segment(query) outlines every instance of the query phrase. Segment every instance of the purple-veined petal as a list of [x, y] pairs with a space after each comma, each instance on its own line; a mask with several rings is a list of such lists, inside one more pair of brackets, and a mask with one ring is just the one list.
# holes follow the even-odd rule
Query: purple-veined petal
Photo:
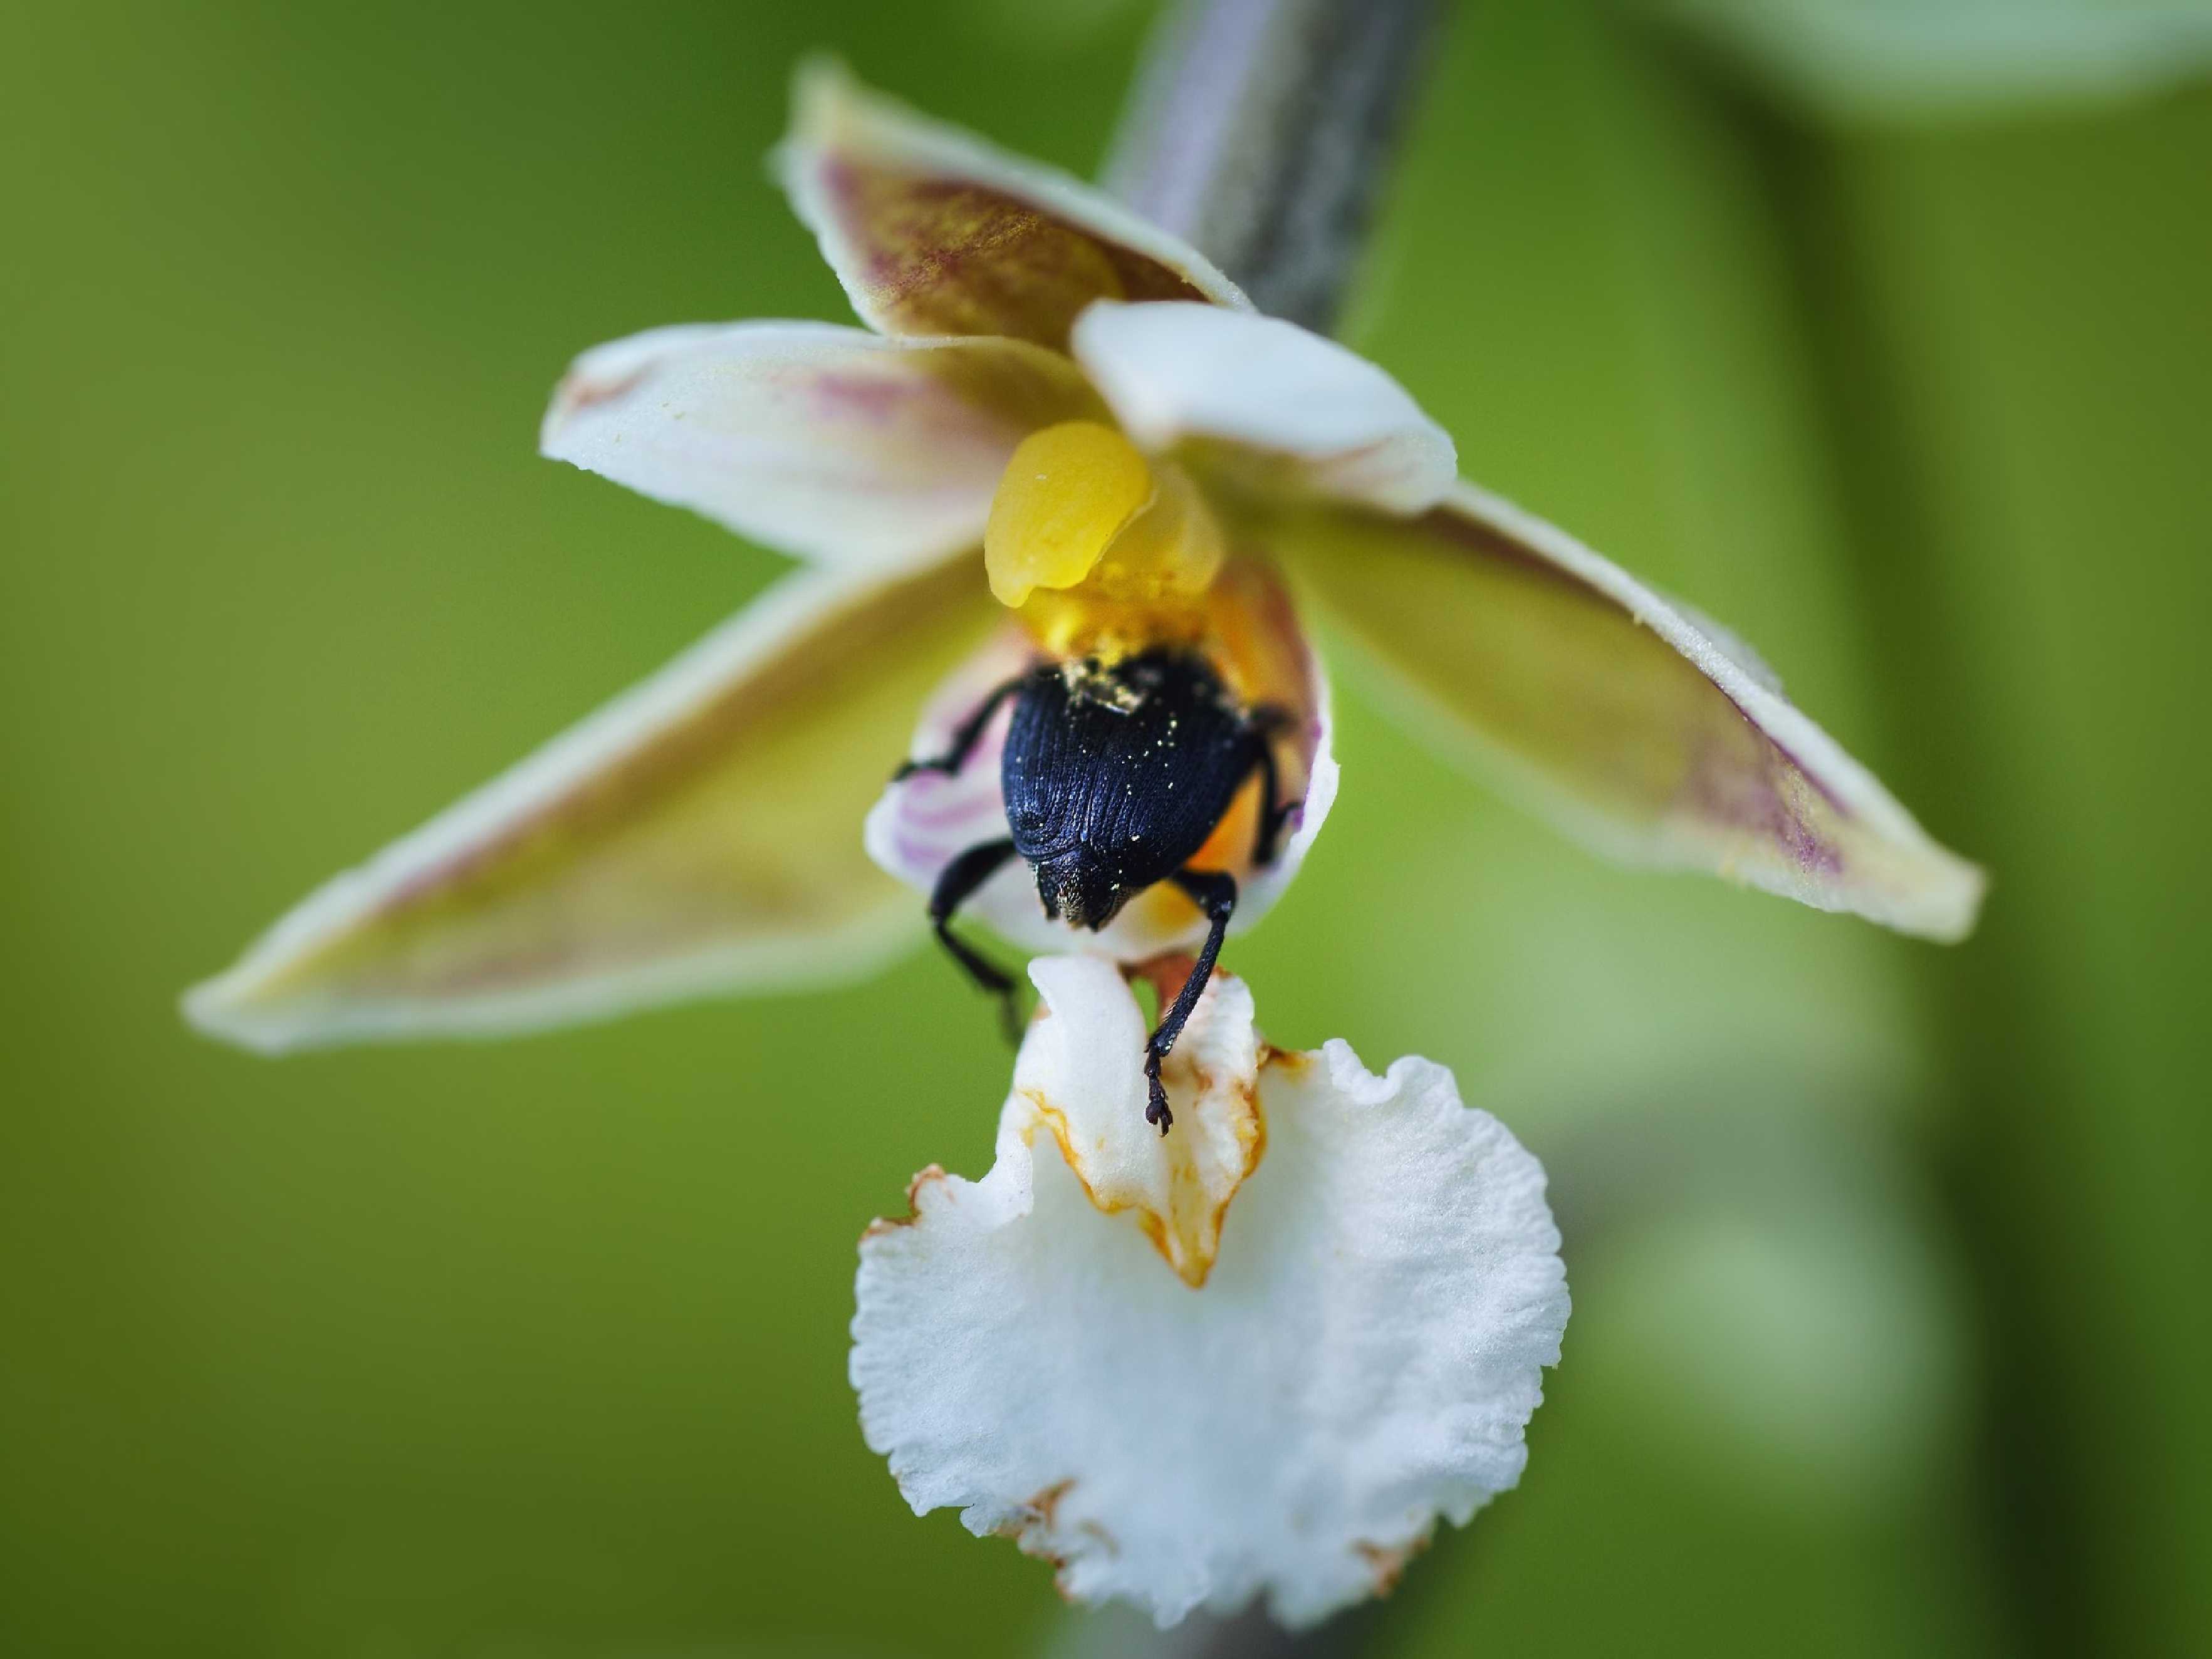
[[[1275, 745], [1283, 793], [1298, 800], [1273, 864], [1255, 867], [1249, 856], [1256, 834], [1257, 789], [1249, 789], [1193, 863], [1201, 868], [1230, 870], [1240, 884], [1231, 934], [1256, 925], [1292, 880], [1334, 804], [1338, 782], [1328, 681], [1285, 587], [1266, 563], [1249, 556], [1231, 559], [1215, 589], [1216, 651], [1251, 704], [1271, 703], [1289, 712], [1293, 723]], [[867, 818], [866, 847], [879, 866], [927, 895], [947, 864], [969, 848], [1007, 835], [1000, 762], [1012, 710], [1002, 707], [957, 776], [925, 771], [889, 786]], [[1030, 866], [1015, 859], [981, 889], [963, 909], [1017, 945], [1031, 951], [1097, 952], [1129, 963], [1196, 945], [1207, 931], [1203, 916], [1182, 893], [1164, 884], [1137, 896], [1103, 931], [1083, 933], [1045, 915]], [[1036, 660], [1033, 645], [1011, 620], [932, 696], [915, 731], [908, 754], [917, 759], [945, 753], [951, 733], [993, 690]]]
[[1009, 339], [889, 339], [857, 329], [817, 323], [772, 321], [664, 327], [602, 345], [580, 356], [560, 384], [542, 426], [542, 452], [665, 501], [690, 508], [767, 545], [803, 558], [856, 567], [890, 568], [943, 556], [980, 543], [994, 490], [1015, 447], [1033, 429], [1062, 421], [1099, 418], [1100, 401], [1064, 356]]
[[839, 66], [816, 63], [799, 76], [793, 130], [778, 153], [777, 166], [797, 211], [812, 230], [862, 320], [888, 334], [1005, 335], [1060, 349], [1077, 315], [1095, 299], [1183, 300], [1246, 307], [1239, 290], [1194, 249], [1140, 219], [1108, 196], [1065, 173], [995, 149], [974, 136], [929, 119], [858, 85]]
[[1827, 910], [1851, 912], [1905, 932], [1953, 941], [1971, 931], [1985, 883], [1981, 871], [1935, 842], [1869, 773], [1781, 695], [1771, 673], [1730, 636], [1719, 636], [1567, 534], [1486, 492], [1462, 484], [1446, 504], [1410, 522], [1354, 513], [1313, 514], [1284, 539], [1307, 589], [1417, 714], [1588, 845], [1625, 860], [1710, 872]]
[[788, 578], [657, 674], [613, 701], [493, 782], [310, 896], [276, 924], [229, 971], [187, 994], [185, 1012], [200, 1029], [264, 1052], [362, 1039], [506, 1031], [607, 1016], [637, 1006], [726, 991], [849, 978], [917, 937], [922, 908], [866, 858], [859, 830], [919, 702], [998, 617], [974, 559], [886, 580], [810, 572]]
[[1257, 490], [1287, 489], [1356, 502], [1399, 514], [1422, 512], [1442, 500], [1455, 482], [1454, 443], [1389, 374], [1344, 346], [1282, 319], [1189, 303], [1101, 303], [1086, 309], [1074, 328], [1070, 348], [1136, 444], [1156, 452], [1188, 443]]
[[1276, 1619], [1299, 1626], [1387, 1589], [1443, 1519], [1460, 1525], [1523, 1472], [1525, 1425], [1541, 1398], [1541, 1368], [1557, 1363], [1570, 1303], [1540, 1165], [1494, 1118], [1462, 1104], [1449, 1072], [1416, 1058], [1370, 1075], [1345, 1043], [1291, 1054], [1259, 1042], [1246, 988], [1218, 973], [1164, 1071], [1176, 1125], [1164, 1139], [1144, 1122], [1143, 1015], [1112, 966], [1095, 958], [1049, 958], [1031, 964], [1044, 1007], [1024, 1042], [988, 1176], [975, 1182], [929, 1170], [911, 1188], [912, 1216], [872, 1225], [861, 1243], [851, 1369], [866, 1434], [916, 1512], [955, 1505], [975, 1534], [998, 1534], [1053, 1563], [1071, 1600], [1135, 1601], [1164, 1626], [1201, 1607], [1224, 1613], [1262, 1596]]

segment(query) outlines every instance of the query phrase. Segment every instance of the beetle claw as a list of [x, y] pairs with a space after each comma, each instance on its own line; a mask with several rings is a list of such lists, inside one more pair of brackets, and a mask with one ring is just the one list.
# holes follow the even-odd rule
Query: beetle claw
[[1149, 1095], [1146, 1114], [1146, 1122], [1157, 1124], [1163, 1137], [1168, 1133], [1173, 1121], [1164, 1085], [1159, 1076], [1161, 1058], [1158, 1052], [1148, 1048], [1145, 1067]]

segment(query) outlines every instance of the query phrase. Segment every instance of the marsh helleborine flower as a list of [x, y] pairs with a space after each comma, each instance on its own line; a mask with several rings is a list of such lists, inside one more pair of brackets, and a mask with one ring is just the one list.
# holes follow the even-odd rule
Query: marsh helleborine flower
[[[1327, 683], [1299, 615], [1323, 610], [1414, 708], [1571, 833], [1621, 858], [1698, 869], [1941, 939], [1970, 927], [1983, 884], [1784, 696], [1749, 653], [1559, 531], [1457, 478], [1452, 442], [1385, 373], [1330, 341], [1261, 315], [1200, 254], [1082, 185], [910, 114], [826, 70], [805, 76], [781, 174], [869, 330], [778, 321], [660, 329], [586, 352], [560, 386], [543, 428], [544, 452], [706, 514], [811, 566], [519, 767], [310, 897], [185, 1006], [202, 1028], [268, 1051], [355, 1038], [530, 1028], [688, 995], [854, 975], [916, 938], [924, 893], [963, 851], [1006, 835], [1003, 710], [966, 767], [883, 785], [890, 752], [934, 757], [989, 690], [1036, 660], [1115, 661], [1159, 644], [1202, 653], [1242, 703], [1288, 712], [1275, 757], [1289, 812], [1279, 857], [1255, 864], [1253, 787], [1194, 863], [1234, 876], [1247, 927], [1278, 898], [1321, 827], [1336, 788]], [[879, 1225], [864, 1243], [854, 1367], [866, 1428], [917, 1509], [947, 1503], [1059, 1559], [1071, 1594], [1133, 1595], [1165, 1619], [1265, 1590], [1285, 1618], [1313, 1618], [1383, 1581], [1442, 1514], [1457, 1521], [1518, 1474], [1524, 1425], [1566, 1316], [1564, 1280], [1535, 1162], [1425, 1061], [1371, 1078], [1341, 1045], [1290, 1056], [1259, 1044], [1243, 986], [1216, 975], [1164, 1079], [1180, 1125], [1165, 1142], [1144, 1129], [1141, 1017], [1115, 967], [1192, 949], [1207, 927], [1187, 894], [1165, 883], [1133, 896], [1094, 933], [1050, 915], [1018, 861], [977, 890], [969, 908], [1028, 951], [1045, 1005], [1024, 1045], [989, 1177], [921, 1177], [911, 1225]]]

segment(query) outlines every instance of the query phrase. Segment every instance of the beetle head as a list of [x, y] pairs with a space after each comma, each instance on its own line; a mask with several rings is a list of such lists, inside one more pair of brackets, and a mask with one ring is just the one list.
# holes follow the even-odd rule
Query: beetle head
[[1126, 902], [1130, 892], [1117, 872], [1090, 848], [1079, 846], [1036, 861], [1035, 869], [1040, 896], [1048, 915], [1079, 929], [1095, 931], [1108, 926]]

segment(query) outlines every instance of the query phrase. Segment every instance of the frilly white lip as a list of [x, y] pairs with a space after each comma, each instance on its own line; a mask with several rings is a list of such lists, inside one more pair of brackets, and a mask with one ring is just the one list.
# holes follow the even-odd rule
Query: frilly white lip
[[1032, 964], [1046, 1008], [1023, 1047], [989, 1175], [974, 1182], [933, 1169], [915, 1182], [910, 1218], [874, 1224], [862, 1241], [852, 1368], [866, 1434], [917, 1513], [951, 1504], [976, 1534], [1000, 1534], [1055, 1564], [1061, 1590], [1080, 1602], [1127, 1599], [1167, 1626], [1200, 1607], [1226, 1612], [1263, 1595], [1276, 1619], [1299, 1626], [1386, 1589], [1442, 1519], [1458, 1524], [1520, 1477], [1542, 1367], [1556, 1363], [1570, 1304], [1540, 1166], [1495, 1119], [1461, 1103], [1448, 1071], [1410, 1058], [1375, 1077], [1342, 1042], [1296, 1055], [1268, 1048], [1254, 1031], [1249, 991], [1218, 975], [1168, 1071], [1176, 1127], [1164, 1143], [1142, 1120], [1139, 1010], [1111, 963], [1071, 957]]

